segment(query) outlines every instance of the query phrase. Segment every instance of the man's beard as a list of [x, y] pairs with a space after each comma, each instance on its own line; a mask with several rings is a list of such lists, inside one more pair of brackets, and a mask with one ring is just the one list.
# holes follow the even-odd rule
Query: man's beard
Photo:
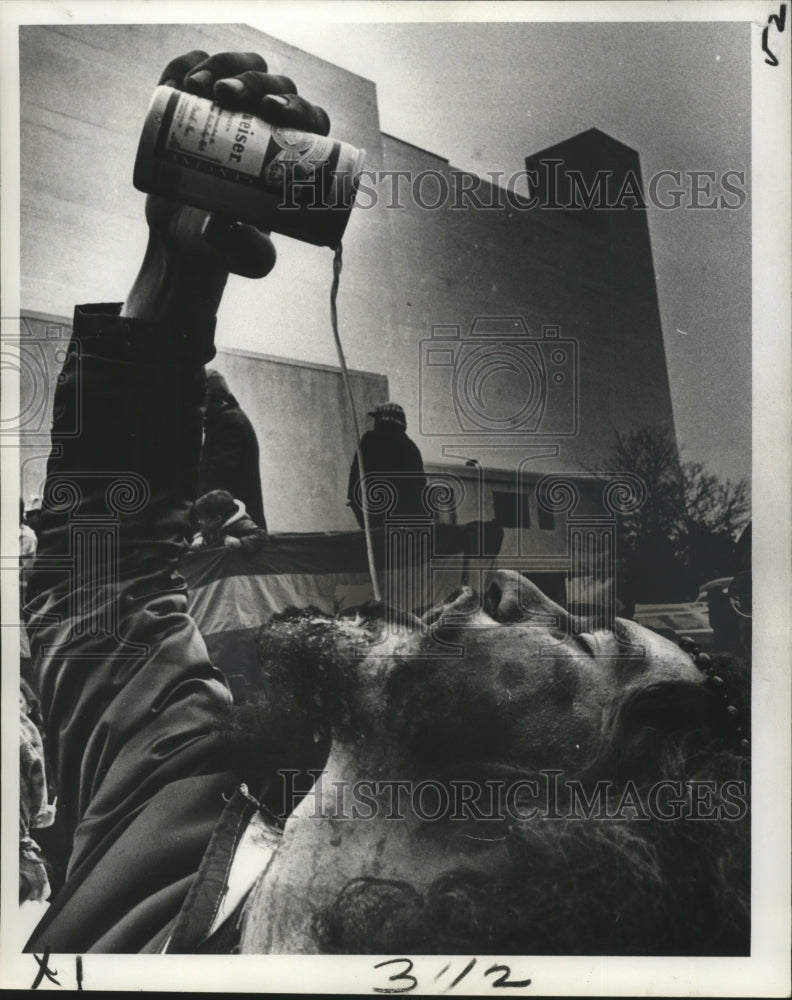
[[259, 630], [256, 641], [262, 672], [262, 686], [268, 693], [259, 693], [229, 708], [218, 723], [227, 763], [266, 801], [269, 809], [282, 822], [285, 818], [279, 791], [284, 787], [279, 775], [285, 771], [300, 773], [290, 784], [291, 789], [306, 793], [325, 764], [332, 737], [352, 739], [367, 732], [371, 722], [357, 705], [360, 660], [380, 632], [376, 616], [366, 619], [353, 636], [344, 621], [330, 617], [314, 607], [303, 609], [290, 608], [276, 615]]

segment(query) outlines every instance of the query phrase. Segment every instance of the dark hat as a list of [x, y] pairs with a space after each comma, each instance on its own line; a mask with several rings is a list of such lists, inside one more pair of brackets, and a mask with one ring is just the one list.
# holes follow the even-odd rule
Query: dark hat
[[369, 415], [374, 417], [376, 421], [387, 422], [393, 423], [405, 430], [407, 425], [404, 409], [397, 403], [390, 402], [377, 406], [374, 410], [369, 411]]

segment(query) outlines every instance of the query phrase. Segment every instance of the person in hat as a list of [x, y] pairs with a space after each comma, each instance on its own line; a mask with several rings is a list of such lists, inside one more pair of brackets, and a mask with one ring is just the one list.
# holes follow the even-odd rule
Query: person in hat
[[191, 544], [191, 550], [196, 551], [207, 548], [241, 548], [249, 552], [255, 551], [267, 541], [267, 531], [256, 524], [247, 513], [245, 503], [235, 498], [227, 490], [214, 490], [203, 495], [193, 505], [193, 518], [199, 529], [193, 538]]
[[[398, 403], [389, 402], [378, 406], [368, 414], [374, 419], [374, 429], [366, 432], [361, 439], [361, 449], [369, 499], [369, 517], [372, 527], [381, 527], [388, 516], [426, 516], [427, 512], [421, 498], [426, 482], [420, 450], [406, 433], [407, 422], [404, 410]], [[351, 508], [360, 527], [364, 527], [363, 509], [364, 491], [356, 452], [353, 460], [349, 477], [347, 503]], [[383, 496], [383, 486], [394, 495], [395, 501], [385, 505], [375, 502], [375, 495]]]

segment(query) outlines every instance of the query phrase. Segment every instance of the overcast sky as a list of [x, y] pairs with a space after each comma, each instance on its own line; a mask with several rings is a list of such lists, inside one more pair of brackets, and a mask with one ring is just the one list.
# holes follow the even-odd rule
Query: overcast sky
[[[265, 16], [253, 17], [250, 24], [376, 82], [382, 130], [447, 158], [453, 166], [479, 173], [498, 169], [509, 175], [524, 167], [524, 157], [595, 125], [640, 152], [644, 182], [659, 170], [709, 170], [721, 178], [725, 171], [745, 171], [746, 187], [750, 179], [750, 44], [748, 23], [391, 24], [273, 23]], [[684, 458], [701, 461], [725, 479], [750, 475], [751, 198], [738, 210], [681, 208], [673, 212], [649, 208], [649, 222], [677, 433]]]

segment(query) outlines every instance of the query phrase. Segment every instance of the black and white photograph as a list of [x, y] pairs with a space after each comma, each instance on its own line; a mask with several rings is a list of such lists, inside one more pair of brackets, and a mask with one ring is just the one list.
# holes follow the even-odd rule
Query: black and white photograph
[[792, 353], [790, 342], [790, 7], [788, 3], [584, 3], [32, 2], [2, 4], [2, 257], [0, 462], [2, 471], [2, 884], [0, 938], [2, 988], [340, 994], [789, 996]]

